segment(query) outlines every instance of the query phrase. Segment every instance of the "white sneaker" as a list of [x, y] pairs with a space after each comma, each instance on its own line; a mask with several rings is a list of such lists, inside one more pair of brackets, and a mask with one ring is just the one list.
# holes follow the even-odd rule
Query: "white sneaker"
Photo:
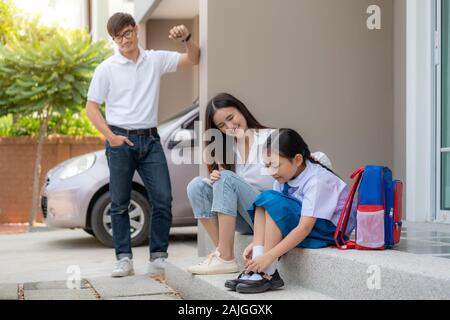
[[166, 258], [158, 258], [156, 259], [148, 262], [146, 270], [147, 275], [148, 274], [159, 274], [164, 273], [166, 265]]
[[125, 257], [120, 260], [116, 261], [114, 268], [114, 269], [111, 274], [111, 277], [123, 277], [131, 275], [134, 275], [133, 262], [127, 257]]
[[223, 274], [234, 273], [239, 272], [239, 267], [235, 259], [228, 261], [224, 260], [220, 258], [220, 253], [216, 250], [214, 253], [210, 254], [206, 260], [199, 264], [189, 267], [187, 270], [193, 274], [204, 275]]

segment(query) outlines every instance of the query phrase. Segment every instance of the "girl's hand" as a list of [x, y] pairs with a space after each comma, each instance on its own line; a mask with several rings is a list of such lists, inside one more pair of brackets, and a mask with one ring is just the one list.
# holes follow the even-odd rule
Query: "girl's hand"
[[246, 264], [251, 260], [252, 256], [252, 252], [254, 244], [252, 243], [250, 243], [244, 250], [243, 254], [243, 258]]
[[212, 182], [213, 183], [219, 180], [221, 175], [220, 172], [221, 171], [215, 170], [210, 174], [210, 179]]
[[270, 255], [266, 253], [265, 255], [259, 256], [254, 259], [250, 260], [246, 265], [246, 270], [249, 271], [258, 272], [256, 273], [262, 272], [270, 266], [276, 258], [271, 257]]

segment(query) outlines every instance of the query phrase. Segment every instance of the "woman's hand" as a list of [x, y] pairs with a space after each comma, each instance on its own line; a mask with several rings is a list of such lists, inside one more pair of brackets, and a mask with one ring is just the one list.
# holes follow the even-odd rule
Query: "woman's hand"
[[246, 264], [251, 260], [252, 256], [252, 252], [254, 245], [255, 244], [251, 243], [244, 249], [243, 256], [243, 258]]
[[212, 182], [213, 183], [219, 180], [221, 175], [220, 171], [216, 170], [214, 170], [210, 175], [210, 179]]
[[272, 257], [271, 255], [266, 253], [266, 254], [257, 257], [251, 260], [247, 263], [246, 264], [246, 269], [247, 271], [251, 271], [259, 273], [268, 268], [273, 262], [276, 258]]

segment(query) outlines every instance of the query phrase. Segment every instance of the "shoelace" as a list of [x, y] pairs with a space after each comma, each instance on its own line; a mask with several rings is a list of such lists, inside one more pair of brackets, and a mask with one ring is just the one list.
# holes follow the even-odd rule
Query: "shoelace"
[[200, 265], [205, 265], [203, 264], [210, 265], [211, 262], [214, 257], [218, 256], [217, 253], [218, 252], [214, 252], [210, 254], [209, 254], [207, 259], [199, 264]]
[[124, 269], [124, 268], [128, 263], [128, 261], [126, 260], [118, 260], [120, 261], [116, 261], [115, 265], [115, 269]]

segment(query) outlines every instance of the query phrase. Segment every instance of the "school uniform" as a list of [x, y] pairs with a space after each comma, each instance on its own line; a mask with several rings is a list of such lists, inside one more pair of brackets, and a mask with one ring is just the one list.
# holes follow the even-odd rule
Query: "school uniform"
[[[292, 230], [298, 226], [301, 216], [307, 216], [317, 218], [316, 222], [310, 234], [301, 242], [296, 246], [303, 248], [321, 248], [335, 244], [334, 239], [334, 235], [341, 211], [345, 203], [349, 190], [348, 186], [341, 179], [318, 164], [306, 160], [306, 168], [302, 173], [292, 180], [287, 183], [281, 184], [276, 180], [273, 186], [273, 190], [266, 191], [261, 193], [256, 197], [252, 206], [248, 211], [253, 223], [255, 209], [259, 206], [264, 207], [265, 209], [281, 231], [283, 238], [287, 236]], [[352, 207], [352, 214], [345, 235], [347, 239], [351, 232], [356, 227], [356, 210]]]

